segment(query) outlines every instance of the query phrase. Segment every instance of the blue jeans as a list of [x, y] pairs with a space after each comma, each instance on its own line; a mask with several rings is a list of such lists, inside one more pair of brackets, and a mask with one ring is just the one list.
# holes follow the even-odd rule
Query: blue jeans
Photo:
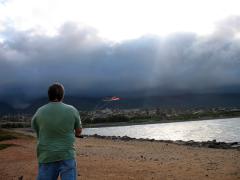
[[61, 180], [76, 180], [76, 161], [73, 159], [70, 160], [64, 160], [48, 163], [40, 163], [39, 166], [38, 175], [37, 180], [57, 180], [57, 179], [60, 174]]

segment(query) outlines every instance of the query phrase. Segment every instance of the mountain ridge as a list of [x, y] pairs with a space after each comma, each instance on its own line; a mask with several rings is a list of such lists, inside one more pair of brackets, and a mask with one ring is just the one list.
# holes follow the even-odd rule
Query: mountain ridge
[[[67, 96], [64, 99], [64, 103], [73, 105], [80, 110], [94, 110], [106, 108], [133, 109], [131, 108], [154, 108], [158, 107], [163, 108], [194, 108], [223, 107], [240, 107], [240, 93], [238, 94], [191, 94], [168, 96], [152, 96], [146, 97], [148, 96], [136, 97], [119, 97], [122, 98], [118, 101], [104, 102], [102, 97], [89, 97]], [[41, 106], [49, 102], [45, 96], [40, 98], [36, 99], [29, 102], [30, 104], [29, 106], [23, 109], [18, 109], [14, 108], [9, 104], [4, 102], [0, 102], [0, 114], [13, 113], [28, 113], [32, 114]]]

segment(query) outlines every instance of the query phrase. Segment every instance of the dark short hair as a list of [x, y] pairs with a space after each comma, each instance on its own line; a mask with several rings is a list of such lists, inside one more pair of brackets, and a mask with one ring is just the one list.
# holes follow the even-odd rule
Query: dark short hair
[[62, 84], [58, 83], [56, 83], [52, 84], [50, 87], [49, 85], [48, 93], [49, 101], [53, 101], [56, 100], [61, 101], [63, 99], [64, 95], [64, 86]]

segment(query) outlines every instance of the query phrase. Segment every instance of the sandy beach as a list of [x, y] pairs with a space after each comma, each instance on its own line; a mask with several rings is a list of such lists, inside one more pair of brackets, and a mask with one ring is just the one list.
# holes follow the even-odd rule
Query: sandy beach
[[[240, 179], [240, 151], [236, 149], [215, 149], [200, 147], [202, 148], [161, 142], [138, 141], [134, 140], [127, 141], [102, 139], [91, 137], [81, 138], [76, 140], [76, 144], [78, 171], [78, 179], [101, 180], [115, 179], [117, 180], [134, 179], [141, 180], [155, 179], [157, 180], [162, 179], [189, 180], [187, 179], [200, 180], [206, 179], [227, 180], [234, 180]], [[37, 172], [37, 163], [35, 150], [36, 138], [19, 135], [17, 139], [1, 141], [1, 143], [14, 145], [0, 151], [0, 180], [6, 180], [19, 179], [30, 180], [35, 179]]]

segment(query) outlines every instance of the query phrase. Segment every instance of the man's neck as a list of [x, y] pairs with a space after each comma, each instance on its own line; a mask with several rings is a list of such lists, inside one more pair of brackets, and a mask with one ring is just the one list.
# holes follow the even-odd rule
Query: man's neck
[[49, 102], [51, 102], [58, 103], [56, 102], [61, 102], [63, 101], [55, 100], [53, 100]]

